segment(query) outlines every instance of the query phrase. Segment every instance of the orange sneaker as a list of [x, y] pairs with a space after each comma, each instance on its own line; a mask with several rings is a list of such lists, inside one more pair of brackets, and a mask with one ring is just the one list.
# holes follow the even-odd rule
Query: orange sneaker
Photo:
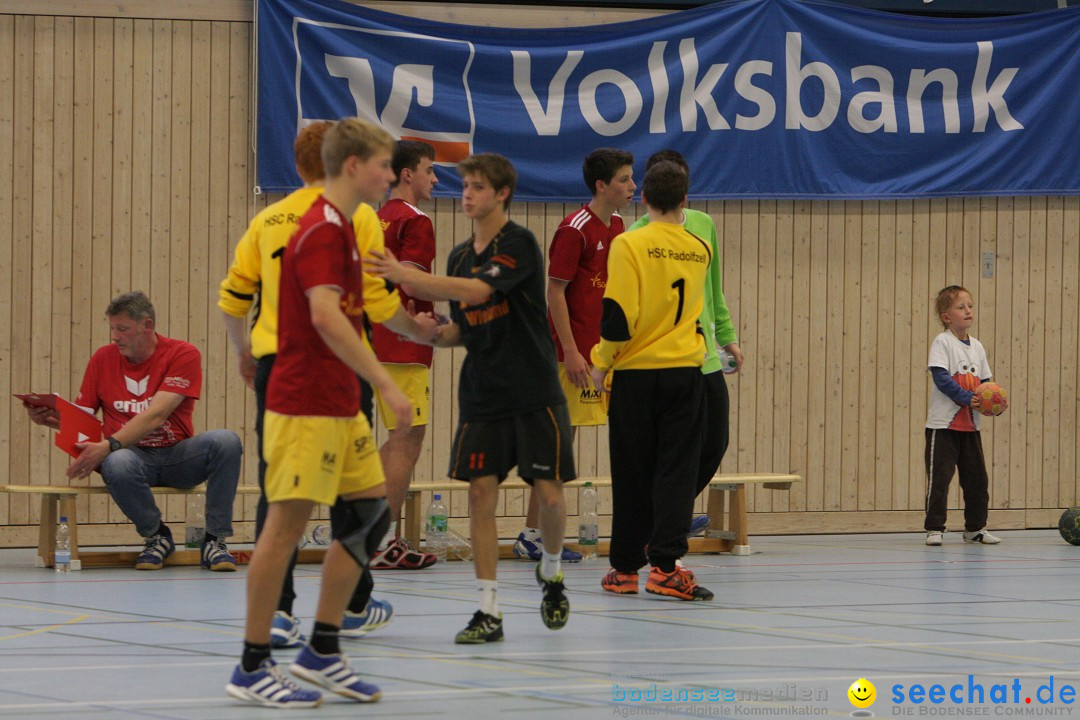
[[613, 568], [604, 576], [601, 582], [602, 590], [620, 594], [638, 594], [639, 576], [637, 572], [629, 573], [622, 573]]
[[706, 601], [714, 599], [714, 594], [707, 589], [697, 584], [694, 574], [689, 570], [681, 566], [676, 566], [672, 573], [665, 573], [654, 565], [649, 574], [645, 589], [650, 593], [669, 596], [691, 601]]

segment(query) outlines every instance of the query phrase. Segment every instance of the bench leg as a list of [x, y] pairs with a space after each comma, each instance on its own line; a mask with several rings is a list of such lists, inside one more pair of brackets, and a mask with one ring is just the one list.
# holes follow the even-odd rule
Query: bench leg
[[421, 506], [421, 493], [410, 489], [407, 493], [402, 507], [404, 515], [400, 532], [413, 547], [420, 549], [421, 518], [423, 513]]
[[716, 552], [722, 552], [731, 551], [732, 541], [723, 537], [727, 524], [725, 513], [729, 504], [727, 501], [728, 491], [710, 487], [707, 497], [707, 514], [710, 519], [709, 527], [706, 531], [705, 537], [714, 539], [719, 544], [719, 548], [711, 551]]
[[731, 509], [731, 527], [735, 535], [734, 544], [731, 550], [731, 555], [749, 555], [751, 551], [748, 541], [746, 501], [746, 489], [744, 485], [740, 485], [736, 488]]
[[42, 493], [39, 532], [38, 555], [36, 561], [36, 567], [54, 567], [56, 532], [58, 519], [57, 506], [60, 499], [59, 495], [46, 493]]

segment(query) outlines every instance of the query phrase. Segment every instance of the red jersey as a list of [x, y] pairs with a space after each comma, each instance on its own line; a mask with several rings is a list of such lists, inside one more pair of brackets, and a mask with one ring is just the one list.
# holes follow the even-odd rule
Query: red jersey
[[[412, 264], [431, 274], [436, 252], [435, 238], [430, 218], [417, 208], [399, 198], [392, 198], [385, 203], [377, 213], [384, 235], [385, 247], [393, 253], [400, 262]], [[372, 327], [372, 346], [379, 360], [385, 363], [422, 364], [430, 368], [433, 356], [433, 347], [413, 343], [381, 325], [377, 324]], [[430, 312], [435, 308], [432, 302], [413, 299], [416, 312]], [[398, 287], [402, 305], [406, 306], [411, 298]]]
[[161, 390], [186, 396], [161, 426], [138, 442], [139, 447], [168, 447], [194, 435], [192, 417], [195, 400], [200, 396], [202, 378], [200, 353], [193, 344], [157, 335], [157, 345], [152, 355], [142, 363], [133, 364], [112, 344], [99, 348], [90, 359], [75, 404], [94, 412], [102, 408], [105, 436], [110, 437], [135, 416], [148, 408], [152, 397]]
[[359, 334], [363, 333], [363, 294], [362, 265], [353, 228], [347, 217], [321, 196], [302, 217], [283, 254], [278, 303], [278, 352], [268, 383], [266, 408], [279, 414], [301, 416], [354, 417], [360, 410], [360, 386], [356, 375], [325, 343], [312, 324], [308, 292], [318, 286], [331, 286], [341, 290], [341, 308]]
[[[567, 216], [559, 225], [549, 249], [549, 277], [568, 282], [565, 294], [573, 336], [578, 350], [588, 361], [592, 347], [599, 342], [602, 311], [602, 301], [607, 281], [607, 262], [608, 250], [613, 239], [624, 231], [623, 219], [616, 213], [612, 215], [610, 225], [605, 225], [587, 205]], [[549, 313], [549, 325], [556, 344], [558, 361], [564, 362], [564, 351]]]

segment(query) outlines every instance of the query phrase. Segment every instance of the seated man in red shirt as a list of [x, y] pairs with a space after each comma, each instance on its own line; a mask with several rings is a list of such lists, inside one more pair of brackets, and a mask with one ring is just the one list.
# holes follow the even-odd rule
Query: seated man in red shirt
[[[234, 571], [237, 565], [224, 540], [232, 534], [232, 508], [240, 472], [242, 449], [240, 438], [230, 430], [214, 430], [195, 435], [191, 415], [202, 384], [200, 351], [191, 344], [155, 333], [155, 309], [145, 293], [137, 291], [116, 296], [105, 311], [109, 321], [111, 344], [98, 349], [91, 358], [75, 403], [91, 412], [103, 410], [105, 439], [75, 445], [83, 451], [67, 470], [68, 477], [83, 477], [100, 470], [111, 496], [144, 539], [145, 546], [135, 563], [136, 570], [158, 570], [175, 548], [171, 532], [164, 523], [150, 488], [160, 486], [190, 489], [206, 481], [206, 532], [202, 545], [202, 566], [215, 571]], [[47, 408], [28, 408], [32, 422], [56, 428], [60, 425], [56, 412]]]

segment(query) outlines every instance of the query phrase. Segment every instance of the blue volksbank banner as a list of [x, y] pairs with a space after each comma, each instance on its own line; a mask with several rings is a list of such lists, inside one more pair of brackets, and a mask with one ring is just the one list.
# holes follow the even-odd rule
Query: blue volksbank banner
[[1063, 9], [1012, 17], [972, 20], [910, 17], [812, 1], [758, 0], [717, 4], [640, 21], [603, 26], [533, 30], [464, 26], [391, 15], [332, 0], [260, 0], [258, 7], [258, 181], [265, 192], [298, 187], [291, 147], [298, 128], [314, 120], [356, 115], [379, 122], [396, 136], [424, 139], [438, 148], [440, 196], [458, 195], [460, 187], [453, 163], [472, 152], [496, 152], [511, 158], [519, 172], [517, 200], [569, 201], [588, 196], [580, 171], [582, 157], [597, 146], [630, 149], [639, 161], [638, 178], [648, 155], [666, 147], [681, 151], [691, 164], [693, 197], [883, 198], [956, 195], [1076, 194], [1080, 189], [1080, 9]]

